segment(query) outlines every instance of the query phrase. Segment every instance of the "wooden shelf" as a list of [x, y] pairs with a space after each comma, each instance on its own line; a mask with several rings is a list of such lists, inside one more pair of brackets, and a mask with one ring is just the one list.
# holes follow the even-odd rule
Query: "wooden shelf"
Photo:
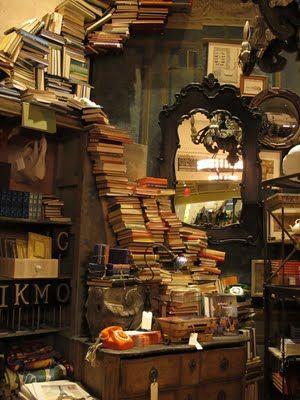
[[43, 220], [38, 220], [25, 218], [21, 218], [5, 217], [1, 216], [0, 219], [0, 224], [12, 225], [13, 224], [19, 224], [38, 225], [42, 225], [61, 226], [71, 226], [72, 222], [53, 221]]
[[5, 339], [9, 339], [21, 337], [36, 335], [47, 334], [57, 333], [62, 331], [68, 328], [43, 328], [45, 329], [40, 329], [29, 331], [30, 330], [26, 331], [13, 332], [5, 334], [0, 334], [0, 340]]
[[[282, 354], [279, 348], [273, 347], [269, 347], [268, 349], [271, 354], [275, 357], [280, 360], [282, 360]], [[286, 359], [290, 360], [288, 361], [300, 362], [300, 354], [298, 355], [286, 355], [285, 358]]]

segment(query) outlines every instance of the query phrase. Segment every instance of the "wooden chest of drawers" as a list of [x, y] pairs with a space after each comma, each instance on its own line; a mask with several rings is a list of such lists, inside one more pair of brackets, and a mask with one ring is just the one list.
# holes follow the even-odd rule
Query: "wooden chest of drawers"
[[188, 345], [152, 346], [146, 348], [129, 350], [122, 352], [103, 350], [98, 353], [99, 374], [94, 372], [93, 376], [99, 375], [98, 383], [94, 380], [83, 382], [103, 400], [150, 400], [150, 381], [157, 380], [159, 388], [159, 400], [243, 400], [243, 380], [245, 373], [246, 358], [245, 343], [244, 338], [231, 338], [204, 345], [204, 350], [196, 351]]

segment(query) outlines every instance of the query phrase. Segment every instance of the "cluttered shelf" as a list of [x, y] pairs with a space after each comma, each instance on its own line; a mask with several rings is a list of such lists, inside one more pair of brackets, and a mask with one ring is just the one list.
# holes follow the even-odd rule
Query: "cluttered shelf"
[[[17, 118], [18, 120], [22, 118], [22, 102], [0, 97], [0, 113], [1, 117], [10, 117]], [[62, 114], [56, 111], [55, 113], [56, 119], [56, 123], [57, 127], [62, 128], [68, 128], [74, 130], [83, 131], [83, 126], [81, 120], [81, 118], [76, 116], [71, 113], [67, 114]], [[43, 108], [47, 111], [47, 106]]]

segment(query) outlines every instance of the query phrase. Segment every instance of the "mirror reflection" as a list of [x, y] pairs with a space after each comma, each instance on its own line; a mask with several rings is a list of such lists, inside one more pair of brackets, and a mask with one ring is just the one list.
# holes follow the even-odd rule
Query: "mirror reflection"
[[176, 155], [175, 164], [177, 185], [176, 186], [175, 205], [176, 213], [181, 220], [186, 223], [201, 226], [224, 226], [239, 221], [242, 204], [240, 197], [240, 183], [242, 178], [243, 164], [241, 154], [241, 147], [242, 131], [239, 120], [225, 111], [216, 111], [208, 116], [206, 112], [201, 111], [182, 121], [178, 128], [180, 146]]
[[280, 97], [275, 97], [264, 100], [260, 105], [260, 109], [266, 113], [267, 121], [269, 125], [269, 133], [275, 136], [283, 137], [283, 138], [295, 133], [299, 129], [298, 116], [298, 112], [296, 108], [292, 102], [284, 98]]

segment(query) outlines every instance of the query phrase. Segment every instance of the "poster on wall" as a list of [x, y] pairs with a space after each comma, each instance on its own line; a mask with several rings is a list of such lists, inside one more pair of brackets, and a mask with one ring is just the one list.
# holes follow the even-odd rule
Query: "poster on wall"
[[240, 77], [242, 73], [241, 69], [238, 62], [239, 58], [240, 48], [240, 44], [225, 43], [217, 42], [210, 42], [208, 45], [208, 53], [207, 74], [212, 73], [218, 79], [221, 84], [231, 84], [240, 87]]

